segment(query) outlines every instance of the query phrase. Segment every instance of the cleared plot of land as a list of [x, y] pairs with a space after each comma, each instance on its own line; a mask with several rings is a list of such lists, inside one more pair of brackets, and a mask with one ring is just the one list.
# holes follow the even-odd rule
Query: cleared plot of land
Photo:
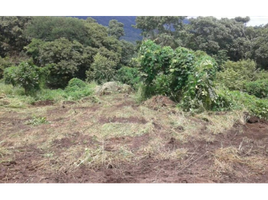
[[7, 106], [0, 107], [0, 183], [7, 183], [82, 183], [86, 182], [103, 183], [117, 182], [134, 183], [192, 183], [223, 182], [255, 182], [268, 183], [268, 122], [260, 120], [251, 124], [247, 123], [242, 112], [222, 113], [206, 113], [193, 116], [179, 111], [170, 100], [164, 97], [155, 97], [139, 105], [135, 101], [134, 97], [123, 94], [114, 94], [94, 98], [89, 97], [77, 102], [65, 102], [54, 104], [50, 102], [40, 102], [24, 108], [11, 108]]

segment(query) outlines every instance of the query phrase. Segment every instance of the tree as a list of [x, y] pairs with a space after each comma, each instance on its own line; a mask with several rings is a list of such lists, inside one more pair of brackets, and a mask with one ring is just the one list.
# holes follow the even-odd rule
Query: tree
[[119, 40], [120, 38], [121, 37], [125, 35], [124, 30], [124, 24], [113, 19], [114, 20], [110, 20], [109, 22], [109, 26], [108, 33], [110, 36], [114, 36], [115, 38]]
[[1, 18], [0, 16], [0, 55], [1, 57], [17, 55], [23, 50], [23, 47], [30, 43], [30, 41], [24, 34], [25, 29], [29, 23], [31, 21], [32, 17], [18, 17], [12, 16], [6, 17], [2, 16]]
[[95, 81], [98, 83], [102, 83], [110, 81], [114, 79], [116, 70], [115, 69], [116, 63], [113, 61], [103, 56], [99, 53], [94, 56], [94, 61], [91, 66], [91, 67], [86, 73], [87, 77], [87, 81]]
[[122, 52], [121, 57], [121, 64], [128, 66], [129, 64], [129, 63], [133, 57], [135, 57], [136, 52], [136, 48], [135, 45], [130, 42], [123, 40], [120, 41], [121, 43]]
[[44, 17], [38, 16], [39, 17], [34, 17], [30, 24], [27, 28], [26, 31], [26, 35], [29, 37], [43, 40], [44, 41], [52, 41], [60, 38], [63, 37], [71, 41], [76, 40], [81, 43], [85, 45], [90, 45], [91, 43], [90, 39], [90, 35], [87, 29], [84, 25], [84, 20], [79, 19], [70, 17], [56, 17], [48, 16]]
[[183, 21], [185, 18], [185, 16], [138, 16], [136, 19], [136, 24], [134, 27], [142, 30], [142, 35], [147, 39], [153, 40], [158, 44], [162, 46], [164, 46], [168, 45], [174, 48], [179, 47], [177, 46], [181, 45], [181, 41], [176, 39], [183, 33], [184, 27]]
[[219, 20], [214, 17], [199, 17], [195, 19], [194, 18], [190, 19], [190, 23], [189, 27], [190, 33], [188, 37], [186, 47], [196, 50], [201, 50], [206, 52], [210, 55], [217, 56], [219, 51], [226, 51], [226, 55], [224, 57], [228, 58], [234, 61], [237, 61], [246, 57], [248, 51], [250, 51], [250, 44], [245, 34], [246, 28], [242, 19], [239, 20], [223, 18]]
[[249, 22], [250, 21], [250, 17], [246, 16], [248, 17], [235, 17], [234, 19], [235, 21], [244, 23], [244, 24]]
[[268, 27], [256, 27], [254, 31], [255, 31], [255, 36], [252, 40], [252, 51], [251, 58], [255, 60], [257, 63], [258, 67], [260, 67], [267, 70], [268, 68]]
[[65, 38], [60, 38], [50, 42], [44, 42], [40, 40], [33, 40], [31, 44], [26, 47], [27, 53], [32, 56], [36, 63], [40, 67], [44, 67], [49, 66], [50, 73], [48, 85], [51, 87], [65, 87], [68, 83], [69, 80], [75, 77], [82, 78], [86, 78], [85, 72], [90, 66], [93, 61], [93, 56], [97, 53], [97, 49], [90, 47], [85, 47], [77, 41], [72, 42]]

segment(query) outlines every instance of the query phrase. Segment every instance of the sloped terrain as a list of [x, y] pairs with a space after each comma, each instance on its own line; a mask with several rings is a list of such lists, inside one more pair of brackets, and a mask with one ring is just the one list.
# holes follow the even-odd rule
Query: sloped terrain
[[268, 183], [268, 125], [267, 121], [256, 119], [247, 124], [245, 116], [242, 112], [215, 112], [199, 114], [192, 116], [177, 109], [174, 103], [165, 97], [154, 97], [141, 104], [136, 103], [134, 96], [126, 94], [114, 94], [108, 95], [88, 97], [76, 102], [69, 101], [57, 103], [49, 102], [38, 102], [34, 105], [19, 109], [6, 106], [0, 106], [0, 183], [7, 183], [143, 183], [243, 183]]

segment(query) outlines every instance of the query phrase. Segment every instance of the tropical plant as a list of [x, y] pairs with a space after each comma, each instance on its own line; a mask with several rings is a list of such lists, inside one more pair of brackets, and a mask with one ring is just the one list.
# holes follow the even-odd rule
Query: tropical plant
[[95, 81], [98, 83], [102, 83], [113, 80], [115, 79], [115, 75], [116, 69], [115, 71], [116, 64], [115, 62], [103, 56], [99, 53], [94, 56], [94, 61], [88, 71], [86, 71], [87, 80], [88, 82]]
[[15, 86], [17, 85], [23, 87], [25, 90], [25, 94], [28, 95], [32, 95], [44, 85], [45, 78], [43, 77], [46, 77], [48, 73], [48, 69], [46, 68], [40, 68], [34, 65], [30, 62], [21, 62], [19, 66], [15, 66], [11, 67], [5, 69], [4, 73], [4, 77], [5, 83], [14, 85]]
[[268, 96], [268, 79], [261, 79], [263, 80], [259, 80], [248, 82], [245, 83], [245, 91], [251, 95], [254, 95], [259, 98], [267, 98]]

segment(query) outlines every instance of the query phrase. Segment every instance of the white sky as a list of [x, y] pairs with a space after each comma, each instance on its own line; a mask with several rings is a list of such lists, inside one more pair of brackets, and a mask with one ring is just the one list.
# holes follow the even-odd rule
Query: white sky
[[[217, 19], [224, 18], [230, 18], [228, 19], [234, 18], [239, 16], [242, 17], [248, 16], [250, 17], [250, 21], [247, 24], [247, 26], [255, 26], [264, 25], [268, 23], [268, 15], [211, 15], [214, 17], [219, 18]], [[188, 18], [193, 18], [191, 17], [195, 18], [199, 16], [199, 15], [189, 15]], [[200, 15], [202, 16], [211, 16], [209, 15]]]

